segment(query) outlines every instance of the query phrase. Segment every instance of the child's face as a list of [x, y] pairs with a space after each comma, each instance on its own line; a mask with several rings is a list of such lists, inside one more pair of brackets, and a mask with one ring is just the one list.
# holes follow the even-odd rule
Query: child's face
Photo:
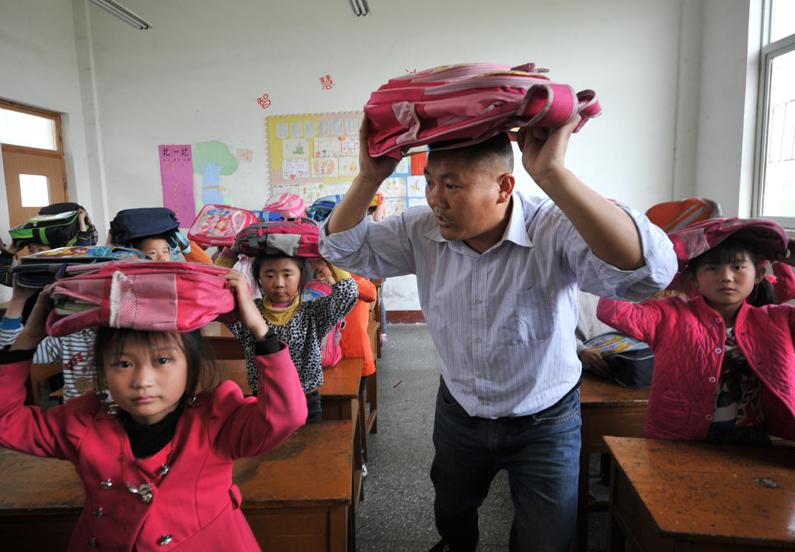
[[732, 262], [719, 264], [707, 262], [700, 264], [696, 270], [696, 282], [701, 293], [712, 306], [727, 310], [738, 309], [753, 290], [754, 286], [764, 277], [763, 273], [757, 271], [753, 261], [748, 254], [741, 254]]
[[311, 259], [309, 262], [311, 267], [313, 271], [313, 274], [316, 279], [325, 281], [329, 280], [333, 280], [333, 275], [331, 270], [327, 262], [322, 259]]
[[273, 303], [291, 303], [300, 289], [301, 271], [297, 262], [291, 259], [283, 258], [277, 259], [265, 259], [260, 266], [258, 278], [264, 294]]
[[151, 344], [142, 339], [128, 338], [121, 352], [108, 354], [103, 368], [105, 381], [112, 396], [121, 409], [125, 410], [138, 423], [150, 425], [159, 422], [176, 409], [186, 390], [188, 369], [186, 356], [176, 335], [165, 334], [162, 338]]
[[167, 262], [172, 260], [171, 249], [167, 241], [161, 238], [148, 238], [141, 241], [139, 248], [152, 260], [160, 262]]

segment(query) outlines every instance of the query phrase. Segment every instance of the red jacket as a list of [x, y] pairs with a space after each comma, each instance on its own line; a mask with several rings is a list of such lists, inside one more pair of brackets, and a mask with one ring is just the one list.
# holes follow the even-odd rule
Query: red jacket
[[[26, 377], [30, 370], [30, 361], [0, 365], [0, 445], [37, 456], [65, 459], [73, 462], [85, 488], [85, 505], [70, 542], [69, 550], [105, 550], [122, 551], [207, 550], [248, 551], [260, 549], [240, 509], [241, 493], [232, 482], [232, 465], [236, 458], [260, 455], [281, 444], [304, 423], [307, 415], [306, 400], [288, 350], [284, 348], [276, 354], [257, 356], [261, 391], [258, 397], [244, 398], [239, 387], [231, 381], [225, 381], [212, 391], [199, 394], [194, 404], [181, 414], [173, 440], [152, 457], [136, 461], [131, 451], [129, 440], [122, 425], [93, 392], [43, 412], [40, 408], [23, 406]], [[152, 496], [148, 505], [139, 495], [129, 492], [126, 481], [135, 485], [150, 483]], [[165, 476], [158, 476], [157, 471], [165, 463], [171, 467]]]
[[[598, 318], [624, 334], [646, 342], [655, 353], [655, 364], [645, 429], [647, 435], [654, 438], [700, 440], [707, 437], [715, 407], [716, 394], [725, 348], [725, 328], [723, 318], [707, 304], [702, 296], [686, 299], [677, 297], [637, 304], [601, 298], [597, 311]], [[734, 326], [737, 343], [751, 367], [763, 384], [761, 400], [769, 434], [795, 440], [795, 349], [792, 344], [795, 333], [795, 305], [772, 305], [756, 308], [745, 303], [740, 307]]]

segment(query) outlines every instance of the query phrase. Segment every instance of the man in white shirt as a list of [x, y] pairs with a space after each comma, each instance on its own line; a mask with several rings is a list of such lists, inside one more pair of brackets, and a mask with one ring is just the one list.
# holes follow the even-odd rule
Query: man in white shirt
[[434, 426], [435, 455], [430, 475], [436, 491], [435, 522], [443, 540], [432, 550], [475, 551], [478, 539], [477, 512], [497, 471], [507, 469], [515, 508], [510, 550], [566, 551], [575, 527], [580, 441], [579, 382], [580, 368], [575, 342], [578, 288], [599, 295], [638, 300], [664, 288], [676, 272], [676, 261], [671, 242], [642, 215], [611, 203], [586, 186], [564, 165], [566, 148], [576, 121], [549, 134], [536, 128], [518, 135], [524, 167], [550, 200], [514, 194], [513, 152], [505, 134], [463, 149], [431, 149], [426, 170], [428, 207], [415, 208], [376, 224], [365, 220], [366, 209], [383, 180], [395, 169], [394, 159], [369, 157], [366, 152], [366, 122], [361, 129], [360, 173], [323, 230], [321, 248], [327, 260], [370, 278], [416, 273], [421, 307], [443, 362]]

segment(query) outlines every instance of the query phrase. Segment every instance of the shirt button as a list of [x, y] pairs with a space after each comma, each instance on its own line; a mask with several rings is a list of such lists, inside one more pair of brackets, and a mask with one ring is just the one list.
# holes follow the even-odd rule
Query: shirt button
[[88, 542], [88, 545], [93, 548], [97, 548], [98, 545], [97, 540], [95, 537], [91, 537]]
[[97, 507], [93, 512], [94, 517], [99, 518], [103, 516], [104, 514], [104, 509], [100, 506], [101, 507]]
[[714, 383], [716, 382], [716, 378], [713, 376], [711, 377], [709, 377], [708, 380], [710, 383]]
[[723, 350], [719, 347], [715, 348], [715, 354], [720, 354], [722, 351]]
[[710, 414], [709, 414], [707, 415], [706, 416], [706, 420], [711, 421], [713, 418], [714, 417]]
[[476, 299], [475, 302], [475, 304], [482, 304], [483, 301], [480, 299]]
[[159, 546], [165, 546], [171, 543], [173, 539], [173, 536], [169, 534], [165, 534], [167, 535], [163, 535], [158, 541]]
[[722, 320], [720, 317], [717, 317], [714, 319], [716, 324], [721, 324]]
[[101, 481], [99, 485], [102, 489], [107, 490], [111, 488], [112, 486], [112, 481], [109, 479], [108, 479]]

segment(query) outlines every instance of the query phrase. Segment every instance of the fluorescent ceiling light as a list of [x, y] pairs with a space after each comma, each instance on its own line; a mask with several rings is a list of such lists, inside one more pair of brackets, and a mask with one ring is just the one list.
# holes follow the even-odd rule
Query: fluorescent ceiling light
[[113, 0], [89, 0], [95, 5], [103, 9], [115, 17], [140, 30], [146, 30], [151, 28], [150, 24], [128, 9]]

